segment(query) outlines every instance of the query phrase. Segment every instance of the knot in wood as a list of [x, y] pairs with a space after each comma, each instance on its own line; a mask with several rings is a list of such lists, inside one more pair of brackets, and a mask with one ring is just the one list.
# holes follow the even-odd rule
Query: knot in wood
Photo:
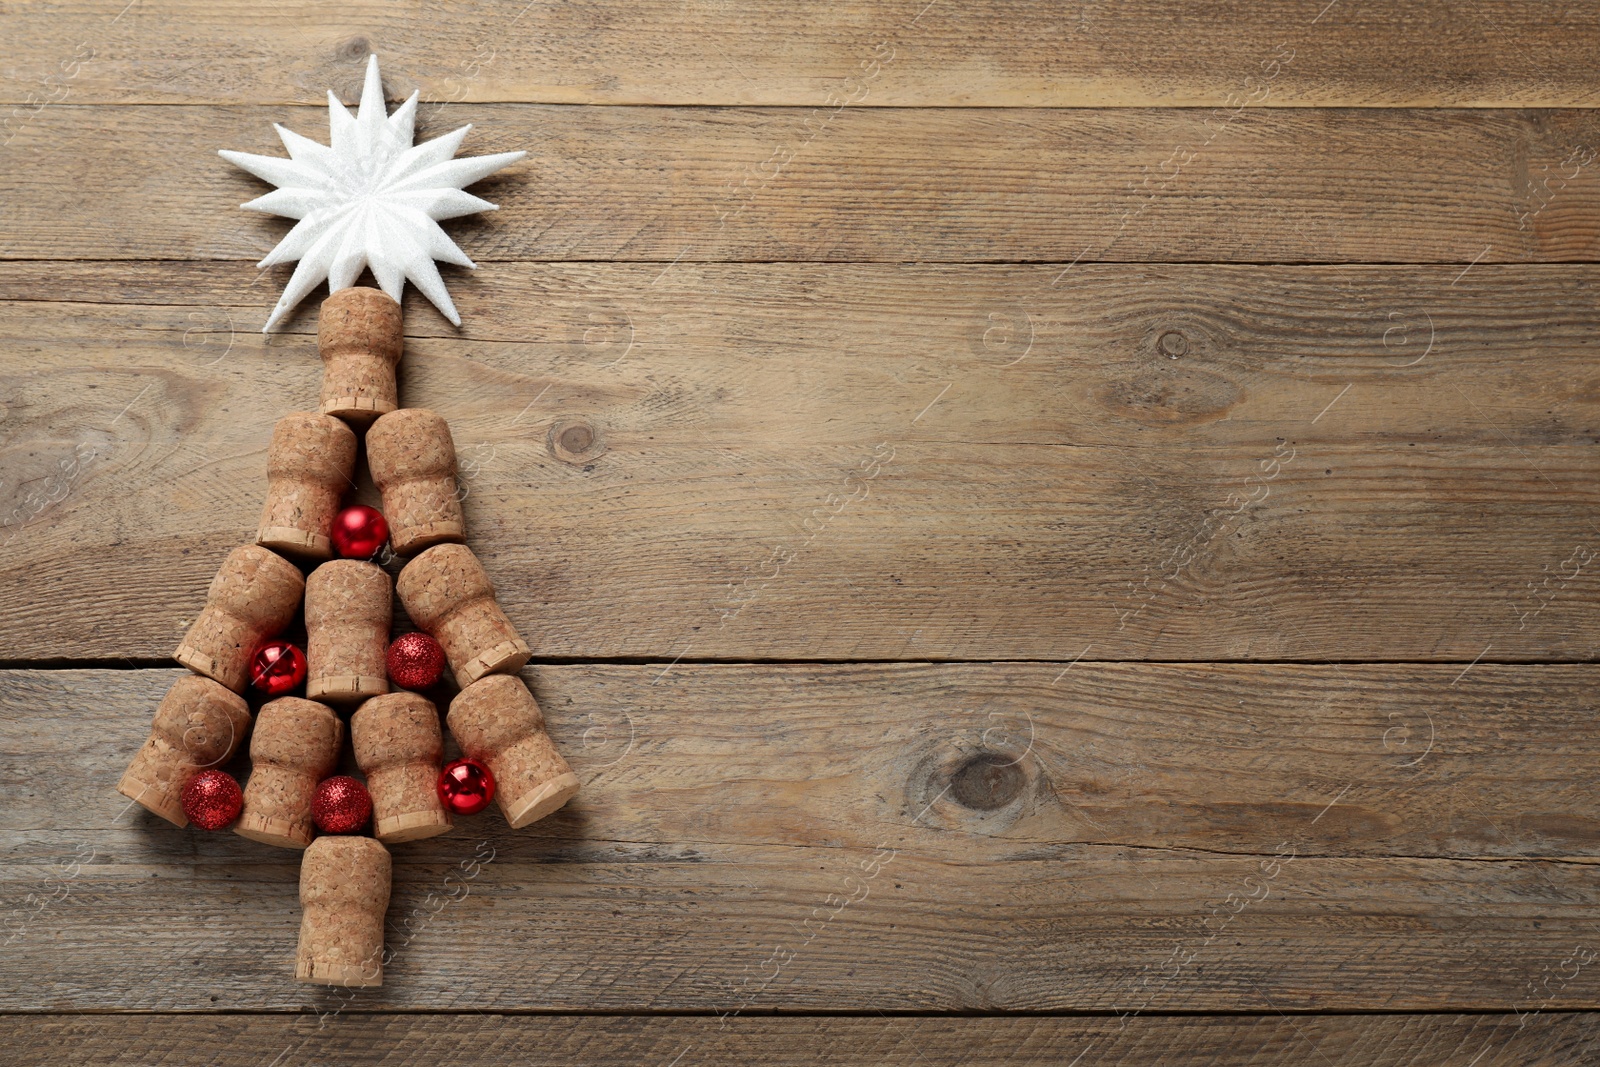
[[1018, 798], [1026, 785], [1026, 776], [1018, 761], [996, 753], [981, 753], [968, 759], [952, 774], [950, 786], [952, 798], [965, 807], [980, 811], [993, 811], [1007, 806]]
[[598, 429], [592, 423], [580, 418], [561, 420], [552, 425], [549, 434], [549, 447], [556, 458], [568, 463], [582, 465], [591, 462], [606, 450]]
[[592, 428], [585, 425], [580, 424], [568, 427], [562, 434], [560, 440], [561, 446], [570, 452], [579, 453], [586, 451], [593, 444], [594, 436]]

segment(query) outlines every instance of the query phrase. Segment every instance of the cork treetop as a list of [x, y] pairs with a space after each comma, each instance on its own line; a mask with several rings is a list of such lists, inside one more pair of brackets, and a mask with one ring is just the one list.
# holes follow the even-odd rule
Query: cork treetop
[[383, 291], [397, 303], [410, 279], [454, 326], [461, 319], [433, 261], [476, 267], [437, 222], [498, 207], [463, 189], [527, 155], [522, 151], [453, 159], [471, 125], [418, 145], [413, 143], [418, 93], [414, 92], [391, 116], [386, 111], [376, 55], [369, 58], [361, 100], [355, 116], [329, 91], [330, 145], [324, 145], [274, 124], [290, 158], [220, 150], [222, 158], [279, 187], [241, 207], [300, 220], [258, 266], [299, 262], [262, 332], [270, 331], [308, 294], [326, 279], [331, 293], [352, 286], [367, 266]]

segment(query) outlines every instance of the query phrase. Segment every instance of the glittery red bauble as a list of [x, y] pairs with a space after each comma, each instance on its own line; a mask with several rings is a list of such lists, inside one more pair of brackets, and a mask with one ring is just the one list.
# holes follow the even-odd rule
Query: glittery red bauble
[[217, 770], [202, 770], [189, 780], [182, 791], [182, 809], [190, 822], [206, 830], [220, 830], [236, 820], [242, 808], [242, 791], [237, 781], [228, 773]]
[[367, 560], [376, 555], [388, 541], [389, 529], [386, 520], [380, 512], [370, 506], [356, 505], [340, 510], [336, 515], [330, 534], [333, 545], [338, 554], [343, 558]]
[[451, 812], [461, 815], [473, 815], [483, 810], [494, 797], [495, 782], [488, 768], [479, 761], [468, 758], [463, 758], [454, 761], [444, 767], [440, 774], [437, 787], [440, 799]]
[[256, 651], [252, 660], [250, 671], [251, 684], [268, 695], [276, 697], [290, 692], [304, 683], [307, 672], [307, 660], [301, 649], [287, 641], [275, 639], [263, 643]]
[[365, 826], [372, 814], [372, 802], [366, 787], [354, 777], [340, 775], [325, 779], [318, 786], [312, 804], [313, 819], [317, 827], [325, 833], [334, 834], [351, 833]]
[[445, 664], [443, 649], [435, 639], [425, 633], [414, 632], [401, 635], [392, 642], [387, 652], [386, 663], [389, 676], [399, 687], [414, 690], [425, 689], [439, 681]]

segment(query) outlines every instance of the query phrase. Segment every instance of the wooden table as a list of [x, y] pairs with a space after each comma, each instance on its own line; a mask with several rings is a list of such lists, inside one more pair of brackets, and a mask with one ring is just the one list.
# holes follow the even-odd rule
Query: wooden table
[[[1600, 7], [1576, 3], [1318, 0], [789, 4], [720, 0], [428, 5], [92, 0], [11, 5], [1, 14], [0, 287], [0, 757], [7, 800], [0, 807], [0, 1060], [7, 1063], [498, 1064], [1591, 1064], [1600, 1062], [1596, 685], [1600, 680], [1600, 369]], [[528, 160], [473, 189], [502, 210], [448, 225], [479, 271], [447, 269], [461, 330], [409, 290], [403, 397], [449, 418], [460, 450], [471, 540], [536, 652], [525, 673], [584, 786], [569, 809], [515, 834], [493, 813], [396, 853], [386, 985], [348, 994], [293, 982], [298, 857], [228, 835], [175, 830], [115, 794], [219, 559], [254, 530], [272, 421], [316, 402], [315, 298], [271, 337], [258, 332], [289, 271], [253, 267], [289, 225], [237, 209], [268, 187], [217, 159], [217, 148], [280, 154], [271, 121], [326, 140], [325, 89], [354, 102], [368, 50], [379, 53], [391, 101], [420, 88], [422, 137], [474, 122], [466, 153], [528, 149]]]

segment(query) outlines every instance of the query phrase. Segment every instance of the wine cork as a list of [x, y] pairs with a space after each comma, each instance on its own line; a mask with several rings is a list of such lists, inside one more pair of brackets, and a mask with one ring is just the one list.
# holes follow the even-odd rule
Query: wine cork
[[443, 544], [425, 550], [404, 567], [397, 581], [397, 592], [411, 619], [441, 644], [458, 684], [465, 687], [486, 674], [520, 670], [532, 652], [494, 599], [493, 585], [473, 553], [465, 545]]
[[392, 867], [391, 855], [378, 841], [366, 836], [327, 835], [314, 840], [302, 856], [299, 896], [303, 911], [296, 960], [296, 977], [299, 981], [344, 986], [376, 987], [382, 984], [384, 919], [390, 896]]
[[559, 809], [578, 792], [579, 782], [544, 729], [543, 717], [533, 696], [518, 676], [497, 674], [486, 676], [464, 688], [451, 703], [447, 722], [463, 753], [486, 764], [496, 780], [495, 798], [511, 827], [519, 829]]
[[385, 843], [419, 840], [449, 831], [453, 823], [438, 794], [437, 783], [444, 751], [438, 709], [426, 698], [411, 692], [398, 692], [368, 700], [351, 717], [351, 733], [356, 762], [364, 774], [373, 805], [374, 835]]
[[365, 441], [373, 479], [382, 494], [384, 514], [390, 525], [391, 544], [396, 552], [406, 556], [438, 543], [463, 541], [466, 528], [456, 478], [456, 453], [446, 419], [426, 409], [401, 409], [380, 417], [368, 430]]
[[392, 589], [390, 576], [374, 563], [343, 559], [322, 564], [306, 579], [305, 602], [308, 671], [307, 698], [337, 703], [356, 701], [389, 692], [385, 660], [392, 613]]
[[282, 632], [292, 620], [304, 594], [304, 580], [298, 568], [276, 554], [255, 544], [233, 549], [208, 587], [208, 602], [173, 655], [180, 664], [217, 681], [238, 694], [248, 684], [250, 661], [261, 642]]
[[156, 708], [150, 735], [134, 757], [117, 788], [120, 793], [181, 828], [187, 825], [181, 798], [184, 787], [197, 771], [226, 764], [249, 733], [252, 718], [244, 699], [212, 679], [187, 673], [171, 686]]
[[328, 559], [334, 554], [329, 532], [345, 491], [351, 486], [357, 451], [357, 437], [347, 424], [332, 416], [318, 413], [292, 413], [277, 420], [268, 453], [268, 492], [255, 543], [276, 551], [314, 559]]
[[361, 426], [397, 408], [396, 368], [403, 351], [402, 307], [377, 288], [353, 287], [335, 291], [321, 305], [318, 334], [319, 351], [325, 363], [321, 399], [321, 411]]
[[336, 769], [344, 725], [326, 705], [295, 697], [284, 697], [264, 705], [258, 714], [250, 747], [252, 770], [243, 795], [243, 811], [234, 831], [244, 837], [282, 847], [304, 849], [313, 841], [312, 804], [318, 784]]

